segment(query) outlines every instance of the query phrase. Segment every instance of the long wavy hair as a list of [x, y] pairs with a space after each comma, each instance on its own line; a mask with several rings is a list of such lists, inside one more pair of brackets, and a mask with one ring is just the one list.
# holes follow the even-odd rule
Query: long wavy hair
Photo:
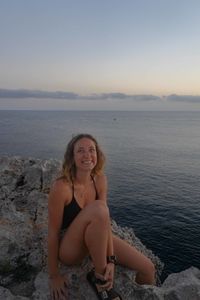
[[77, 135], [72, 138], [68, 144], [64, 155], [64, 159], [62, 164], [62, 168], [58, 179], [61, 178], [65, 179], [69, 182], [71, 182], [75, 179], [76, 175], [76, 167], [74, 159], [74, 149], [75, 145], [79, 140], [83, 138], [87, 138], [93, 141], [95, 145], [97, 154], [97, 163], [93, 169], [91, 173], [92, 176], [94, 176], [102, 173], [105, 163], [105, 156], [100, 147], [96, 139], [91, 135], [82, 133]]

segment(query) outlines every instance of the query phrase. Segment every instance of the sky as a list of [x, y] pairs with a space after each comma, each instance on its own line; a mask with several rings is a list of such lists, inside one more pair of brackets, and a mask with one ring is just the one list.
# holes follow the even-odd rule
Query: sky
[[14, 1], [8, 0], [0, 1], [0, 109], [44, 109], [57, 110], [61, 109], [78, 110], [191, 110], [200, 110], [200, 0], [195, 0], [97, 0], [66, 0], [58, 1], [36, 0], [32, 1], [22, 0]]

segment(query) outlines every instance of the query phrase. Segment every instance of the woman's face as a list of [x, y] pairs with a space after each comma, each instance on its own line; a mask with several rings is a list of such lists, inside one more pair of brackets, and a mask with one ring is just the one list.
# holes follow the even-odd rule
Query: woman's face
[[74, 150], [74, 159], [76, 167], [76, 169], [78, 169], [84, 171], [90, 171], [96, 166], [97, 162], [97, 155], [95, 143], [90, 139], [88, 138], [82, 138], [75, 143]]

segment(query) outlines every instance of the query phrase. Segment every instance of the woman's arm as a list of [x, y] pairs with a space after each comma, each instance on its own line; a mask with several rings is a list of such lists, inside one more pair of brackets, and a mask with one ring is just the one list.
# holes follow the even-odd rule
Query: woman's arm
[[60, 230], [62, 223], [63, 213], [63, 209], [66, 201], [69, 196], [69, 189], [66, 184], [65, 184], [60, 180], [54, 183], [52, 187], [49, 195], [48, 208], [48, 265], [49, 273], [50, 277], [55, 275], [59, 273], [58, 266], [59, 239]]
[[59, 244], [59, 239], [60, 229], [62, 224], [63, 212], [64, 205], [68, 196], [68, 191], [65, 184], [61, 181], [56, 181], [52, 187], [49, 195], [48, 208], [48, 266], [49, 276], [50, 282], [49, 280], [50, 287], [51, 299], [59, 299], [63, 297], [64, 294], [67, 298], [67, 280], [66, 276], [62, 276], [59, 272], [58, 264]]
[[102, 175], [98, 175], [95, 177], [95, 181], [98, 195], [98, 200], [103, 200], [106, 204], [107, 202], [107, 178], [103, 173]]

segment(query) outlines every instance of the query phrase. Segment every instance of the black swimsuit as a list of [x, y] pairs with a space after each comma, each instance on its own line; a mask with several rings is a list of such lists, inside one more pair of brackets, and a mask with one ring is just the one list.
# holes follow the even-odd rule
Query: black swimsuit
[[[72, 182], [72, 199], [70, 203], [64, 206], [63, 216], [63, 220], [61, 230], [66, 230], [72, 222], [80, 212], [82, 209], [79, 205], [76, 199], [75, 200], [74, 191], [74, 185]], [[98, 198], [98, 194], [94, 179], [91, 175], [91, 178], [94, 184], [94, 186], [96, 193], [95, 200], [99, 199]]]

